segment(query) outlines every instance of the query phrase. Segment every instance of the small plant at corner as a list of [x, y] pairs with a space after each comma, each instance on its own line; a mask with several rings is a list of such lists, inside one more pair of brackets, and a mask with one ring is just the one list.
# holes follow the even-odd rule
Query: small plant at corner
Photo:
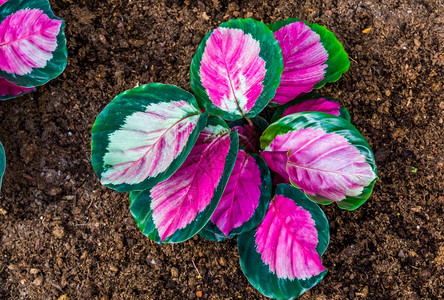
[[[61, 74], [67, 65], [67, 56], [66, 41], [64, 33], [64, 21], [54, 15], [47, 0], [0, 0], [0, 101], [18, 97], [35, 90], [36, 86], [42, 85]], [[5, 169], [5, 155], [3, 147], [0, 142], [0, 185]]]
[[[102, 184], [121, 192], [130, 192], [130, 209], [137, 224], [144, 234], [158, 243], [173, 243], [185, 241], [196, 234], [214, 242], [237, 237], [241, 268], [252, 285], [264, 295], [278, 299], [295, 298], [318, 283], [327, 273], [321, 258], [329, 242], [329, 224], [319, 205], [335, 203], [342, 209], [351, 210], [358, 208], [369, 198], [377, 176], [373, 154], [365, 139], [351, 123], [347, 110], [334, 99], [309, 92], [339, 79], [349, 68], [349, 59], [341, 44], [325, 27], [295, 19], [289, 19], [268, 25], [251, 19], [236, 19], [222, 24], [204, 37], [192, 61], [190, 70], [192, 94], [175, 86], [156, 83], [144, 85], [119, 94], [98, 116], [92, 130], [92, 164]], [[268, 106], [274, 107], [274, 114], [269, 121], [258, 115]]]

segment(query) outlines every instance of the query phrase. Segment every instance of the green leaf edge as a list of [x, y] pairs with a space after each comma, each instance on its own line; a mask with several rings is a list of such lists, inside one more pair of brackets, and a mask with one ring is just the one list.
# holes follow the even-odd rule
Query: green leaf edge
[[[305, 94], [296, 98], [293, 100], [283, 105], [278, 106], [273, 114], [270, 122], [273, 123], [280, 119], [285, 111], [286, 111], [288, 107], [295, 105], [295, 104], [303, 102], [307, 100], [314, 99], [318, 99], [323, 98], [334, 102], [339, 103], [339, 101], [331, 97], [320, 95], [322, 94], [314, 93], [308, 93], [310, 94]], [[347, 109], [341, 105], [340, 108], [340, 117], [341, 117], [349, 121], [351, 120], [350, 115]]]
[[[102, 111], [97, 117], [92, 128], [91, 151], [91, 161], [93, 168], [100, 180], [105, 169], [103, 159], [109, 144], [109, 134], [119, 129], [128, 115], [133, 114], [136, 110], [129, 112], [122, 113], [122, 105], [136, 99], [140, 101], [136, 104], [132, 103], [130, 108], [136, 106], [140, 109], [142, 103], [145, 106], [150, 103], [154, 103], [169, 102], [179, 100], [183, 100], [196, 107], [196, 114], [199, 110], [196, 100], [192, 94], [174, 85], [169, 85], [158, 83], [151, 83], [128, 90], [116, 96]], [[168, 178], [182, 165], [195, 143], [200, 133], [206, 124], [208, 113], [200, 113], [198, 122], [195, 128], [191, 134], [183, 150], [165, 171], [159, 174], [155, 177], [150, 177], [139, 183], [135, 184], [129, 184], [125, 183], [116, 185], [112, 184], [106, 184], [104, 185], [120, 192], [149, 189], [158, 183]], [[172, 95], [169, 99], [167, 93]], [[112, 125], [113, 129], [109, 129]]]
[[298, 18], [291, 18], [278, 21], [269, 25], [270, 29], [274, 32], [291, 23], [302, 21], [321, 37], [321, 43], [328, 53], [328, 58], [325, 64], [327, 64], [326, 72], [324, 76], [323, 80], [314, 85], [314, 89], [322, 88], [327, 82], [335, 82], [339, 80], [343, 73], [347, 72], [349, 70], [350, 62], [348, 55], [343, 46], [335, 36], [333, 32], [330, 31], [324, 26], [319, 25], [315, 23], [309, 23]]
[[1, 142], [0, 143], [0, 192], [1, 190], [3, 176], [5, 172], [6, 166], [6, 160], [5, 151], [3, 146]]
[[[259, 55], [265, 62], [266, 73], [263, 82], [269, 82], [264, 86], [263, 90], [255, 104], [245, 117], [252, 118], [261, 112], [274, 97], [277, 87], [279, 86], [283, 69], [283, 61], [281, 49], [271, 30], [262, 22], [250, 18], [248, 19], [233, 19], [227, 22], [222, 23], [219, 27], [235, 28], [240, 29], [247, 33], [251, 34], [253, 38], [259, 41], [261, 49]], [[243, 116], [225, 111], [219, 108], [213, 104], [201, 83], [200, 74], [200, 69], [202, 57], [206, 46], [206, 42], [214, 30], [211, 30], [202, 40], [190, 66], [190, 85], [200, 105], [213, 115], [219, 116], [228, 121], [233, 121], [242, 118]], [[259, 32], [252, 31], [259, 28]]]
[[[32, 92], [34, 92], [36, 90], [35, 86], [34, 89], [29, 91], [20, 93], [19, 95], [14, 95], [16, 96], [10, 95], [0, 96], [0, 101], [4, 101], [20, 97]], [[6, 80], [5, 77], [4, 79]]]
[[[279, 279], [275, 274], [270, 271], [268, 266], [263, 262], [260, 254], [256, 252], [255, 239], [255, 231], [251, 231], [238, 236], [238, 246], [241, 268], [248, 280], [259, 292], [268, 297], [276, 299], [292, 299], [298, 297], [311, 288], [320, 282], [327, 273], [327, 269], [323, 272], [306, 280], [302, 280], [296, 279], [292, 280], [286, 279]], [[315, 227], [318, 232], [318, 243], [316, 250], [321, 257], [328, 246], [330, 237], [328, 221], [324, 213], [319, 206], [306, 197], [304, 193], [298, 189], [288, 184], [278, 184], [276, 187], [276, 195], [282, 195], [293, 200], [296, 204], [304, 209], [309, 211], [315, 223]], [[260, 285], [260, 280], [267, 282], [266, 286]], [[256, 274], [253, 277], [252, 273]]]
[[268, 208], [271, 198], [272, 186], [271, 175], [269, 169], [264, 160], [261, 156], [254, 153], [249, 155], [247, 152], [247, 156], [252, 156], [255, 160], [258, 166], [261, 173], [261, 184], [260, 189], [261, 193], [258, 206], [255, 211], [252, 217], [241, 225], [235, 228], [233, 228], [227, 236], [210, 220], [205, 226], [198, 234], [209, 241], [216, 241], [218, 242], [233, 238], [235, 236], [251, 230], [257, 227], [262, 221]]
[[[320, 128], [326, 131], [327, 133], [334, 132], [338, 133], [336, 129], [342, 130], [340, 134], [346, 138], [365, 158], [367, 163], [369, 163], [376, 176], [375, 180], [365, 187], [360, 195], [355, 197], [346, 196], [346, 199], [337, 202], [338, 206], [342, 209], [349, 210], [355, 210], [368, 200], [371, 195], [375, 183], [378, 179], [377, 174], [377, 169], [373, 153], [370, 147], [365, 139], [355, 126], [347, 120], [343, 118], [320, 112], [301, 112], [286, 116], [272, 123], [262, 135], [260, 139], [261, 149], [265, 149], [277, 135], [283, 134], [292, 130], [299, 130], [309, 127], [316, 128]], [[319, 204], [327, 205], [336, 202], [326, 198], [318, 195], [314, 196], [307, 195], [307, 197]], [[300, 126], [293, 128], [290, 124], [300, 124]], [[284, 125], [283, 122], [290, 122]], [[350, 134], [343, 134], [350, 131]]]
[[59, 76], [64, 70], [67, 64], [67, 53], [66, 38], [64, 32], [65, 24], [64, 20], [54, 15], [49, 2], [46, 0], [17, 0], [13, 1], [9, 0], [0, 6], [0, 23], [4, 21], [9, 15], [19, 10], [27, 8], [34, 9], [40, 9], [52, 19], [62, 20], [59, 34], [57, 36], [57, 48], [52, 52], [53, 56], [51, 60], [48, 61], [45, 67], [41, 68], [33, 68], [30, 74], [19, 75], [0, 70], [0, 76], [6, 79], [10, 82], [23, 87], [34, 87], [42, 85]]
[[[237, 132], [230, 132], [230, 147], [223, 173], [212, 199], [209, 205], [205, 209], [205, 210], [197, 214], [196, 218], [189, 224], [185, 228], [177, 230], [174, 234], [168, 237], [162, 242], [152, 218], [152, 211], [150, 207], [151, 201], [149, 194], [149, 190], [141, 191], [133, 191], [129, 193], [130, 203], [130, 210], [139, 228], [141, 229], [142, 233], [157, 243], [161, 244], [168, 243], [177, 243], [185, 241], [192, 237], [196, 234], [206, 225], [217, 206], [224, 190], [234, 165], [238, 148], [238, 141]], [[140, 221], [135, 212], [136, 209], [141, 209], [146, 210], [145, 217]], [[139, 196], [144, 198], [140, 200]]]

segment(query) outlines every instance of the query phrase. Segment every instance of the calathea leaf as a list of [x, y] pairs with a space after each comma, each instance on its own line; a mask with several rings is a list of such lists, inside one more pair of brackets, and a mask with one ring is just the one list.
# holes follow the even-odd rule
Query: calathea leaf
[[201, 113], [193, 95], [175, 86], [154, 83], [135, 88], [118, 95], [98, 116], [92, 130], [92, 164], [98, 176], [103, 184], [119, 191], [141, 190], [149, 188], [171, 176], [180, 166], [184, 161], [197, 139], [200, 131], [206, 126], [207, 113]]
[[63, 30], [64, 26], [64, 21], [54, 15], [47, 0], [10, 0], [0, 6], [0, 76], [6, 79], [10, 82], [23, 87], [32, 87], [44, 84], [50, 80], [58, 76], [64, 70], [67, 60], [67, 56], [66, 41]]
[[313, 200], [322, 204], [327, 204], [333, 201], [337, 202], [339, 207], [350, 210], [355, 209], [364, 203], [370, 195], [377, 177], [373, 153], [364, 138], [350, 122], [342, 118], [319, 112], [303, 112], [289, 115], [273, 123], [263, 134], [260, 140], [263, 151], [261, 154], [271, 169], [290, 181], [296, 186], [300, 188]]
[[0, 189], [1, 191], [1, 186], [3, 177], [6, 167], [6, 160], [4, 148], [1, 142], [0, 143]]
[[303, 96], [276, 108], [275, 112], [272, 117], [271, 122], [275, 122], [282, 117], [295, 113], [301, 112], [316, 111], [327, 113], [332, 115], [339, 116], [349, 121], [350, 121], [350, 116], [346, 108], [340, 105], [337, 100], [317, 94], [309, 94], [304, 96]]
[[252, 153], [260, 151], [259, 143], [259, 139], [262, 133], [268, 126], [268, 124], [266, 120], [258, 116], [251, 119], [251, 124], [245, 118], [230, 122], [229, 125], [232, 131], [237, 131], [239, 136], [239, 144], [240, 148], [244, 149], [248, 153]]
[[5, 100], [21, 96], [25, 94], [35, 90], [35, 88], [31, 88], [21, 87], [14, 84], [10, 82], [3, 78], [0, 78], [0, 100]]
[[244, 117], [253, 117], [263, 110], [268, 103], [274, 96], [276, 88], [279, 84], [283, 66], [281, 51], [277, 42], [274, 38], [272, 33], [264, 23], [250, 19], [236, 19], [222, 24], [217, 28], [206, 35], [192, 61], [190, 73], [191, 77], [191, 86], [200, 104], [211, 114], [223, 117], [228, 120], [235, 120]]
[[327, 271], [322, 265], [321, 257], [328, 245], [329, 239], [329, 229], [328, 222], [323, 212], [315, 203], [311, 201], [299, 190], [287, 184], [279, 184], [276, 188], [275, 196], [270, 203], [264, 219], [256, 229], [240, 235], [238, 241], [241, 268], [252, 285], [267, 297], [278, 299], [294, 299], [318, 283], [325, 275]]
[[158, 243], [174, 243], [187, 240], [200, 231], [210, 218], [216, 208], [234, 165], [238, 148], [238, 138], [236, 132], [230, 132], [228, 125], [222, 119], [215, 117], [209, 117], [207, 126], [202, 130], [196, 143], [182, 166], [169, 178], [159, 183], [149, 190], [130, 193], [131, 204], [130, 208], [137, 224], [144, 234]]
[[300, 20], [296, 18], [290, 18], [269, 25], [280, 45], [282, 51], [284, 66], [281, 82], [271, 103], [283, 104], [290, 101], [301, 94], [309, 92], [314, 88], [320, 88], [328, 82], [333, 82], [338, 80], [344, 72], [348, 70], [350, 63], [347, 54], [343, 48], [342, 44], [337, 40], [333, 33], [329, 31], [324, 27], [317, 24], [311, 24]]
[[262, 158], [256, 154], [248, 155], [244, 150], [239, 150], [237, 156], [235, 164], [221, 199], [217, 207], [206, 226], [202, 230], [199, 234], [206, 239], [220, 241], [227, 238], [231, 238], [236, 235], [250, 230], [256, 227], [262, 220], [271, 197], [271, 182], [270, 173], [267, 166]]

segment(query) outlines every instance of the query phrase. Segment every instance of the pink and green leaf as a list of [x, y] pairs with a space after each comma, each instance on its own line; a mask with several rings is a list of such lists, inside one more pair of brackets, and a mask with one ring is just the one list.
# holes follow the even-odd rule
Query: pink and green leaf
[[321, 95], [317, 94], [308, 94], [298, 98], [285, 104], [281, 106], [277, 107], [272, 117], [271, 122], [274, 122], [283, 117], [291, 114], [300, 112], [317, 111], [341, 117], [349, 121], [350, 121], [350, 116], [346, 108], [340, 105], [337, 100], [330, 97], [325, 97]]
[[328, 245], [329, 239], [329, 229], [328, 222], [324, 213], [315, 203], [311, 201], [298, 189], [286, 184], [279, 184], [276, 188], [275, 196], [270, 203], [264, 219], [256, 229], [240, 235], [238, 239], [238, 245], [241, 267], [247, 278], [253, 286], [266, 296], [278, 299], [291, 299], [296, 298], [315, 285], [324, 277], [327, 271], [320, 260]]
[[222, 117], [227, 120], [235, 120], [244, 117], [252, 118], [264, 109], [270, 100], [274, 97], [276, 89], [280, 82], [281, 73], [283, 68], [281, 50], [270, 29], [264, 23], [251, 19], [236, 19], [222, 24], [217, 28], [206, 35], [200, 45], [192, 61], [190, 73], [191, 79], [191, 86], [199, 102], [210, 114]]
[[376, 167], [373, 154], [368, 144], [356, 128], [348, 121], [342, 118], [321, 112], [304, 112], [289, 115], [280, 119], [269, 126], [260, 139], [263, 151], [261, 154], [271, 169], [279, 174], [306, 193], [309, 198], [321, 204], [337, 202], [339, 207], [348, 210], [356, 209], [366, 201], [370, 196], [377, 178]]
[[282, 51], [284, 67], [282, 75], [281, 83], [277, 90], [274, 99], [269, 103], [282, 104], [287, 103], [302, 94], [310, 92], [314, 88], [320, 88], [326, 84], [324, 83], [337, 81], [348, 69], [350, 63], [347, 54], [342, 45], [331, 32], [324, 27], [317, 24], [311, 24], [296, 18], [285, 19], [269, 25], [280, 45]]
[[67, 60], [67, 54], [66, 41], [64, 33], [64, 21], [54, 15], [47, 0], [18, 0], [14, 1], [7, 1], [0, 6], [0, 76], [6, 79], [10, 82], [23, 87], [32, 87], [44, 84], [62, 73], [66, 66]]
[[255, 154], [248, 155], [245, 151], [239, 149], [235, 164], [221, 199], [217, 207], [206, 226], [202, 230], [199, 234], [209, 240], [216, 241], [220, 241], [251, 230], [257, 226], [263, 219], [271, 197], [271, 182], [270, 173], [265, 162], [259, 155]]
[[147, 189], [168, 178], [179, 168], [189, 154], [201, 131], [205, 126], [208, 113], [201, 113], [193, 95], [175, 86], [154, 83], [152, 84], [144, 85], [122, 93], [109, 103], [96, 119], [95, 123], [92, 129], [92, 164], [102, 184], [120, 191], [142, 190]]
[[253, 126], [245, 119], [241, 119], [228, 123], [232, 131], [237, 131], [239, 136], [239, 146], [247, 152], [250, 153], [258, 152], [260, 150], [259, 139], [262, 133], [269, 125], [266, 120], [258, 116], [250, 119]]
[[185, 241], [200, 231], [207, 223], [217, 206], [224, 190], [234, 165], [238, 148], [238, 138], [236, 132], [230, 132], [229, 128], [222, 119], [215, 117], [209, 117], [207, 126], [202, 130], [196, 143], [182, 166], [169, 178], [159, 183], [149, 190], [130, 192], [130, 198], [131, 202], [130, 209], [137, 224], [144, 234], [158, 243], [173, 243]]
[[35, 88], [34, 88], [21, 87], [11, 83], [5, 79], [0, 77], [0, 100], [6, 100], [18, 97], [26, 94], [35, 90]]

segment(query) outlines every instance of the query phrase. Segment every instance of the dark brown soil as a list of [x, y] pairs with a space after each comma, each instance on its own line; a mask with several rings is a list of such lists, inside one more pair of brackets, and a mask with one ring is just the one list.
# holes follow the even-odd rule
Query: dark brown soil
[[433, 0], [403, 1], [393, 0], [371, 1], [337, 0], [325, 5], [320, 1], [241, 1], [229, 4], [223, 0], [193, 1], [89, 0], [61, 0], [52, 2], [55, 13], [65, 19], [69, 53], [69, 63], [63, 75], [30, 95], [0, 104], [0, 138], [6, 148], [7, 166], [0, 198], [0, 299], [191, 299], [199, 297], [206, 299], [263, 299], [244, 277], [239, 266], [235, 240], [222, 243], [212, 243], [196, 237], [182, 244], [159, 246], [142, 235], [129, 213], [128, 196], [101, 186], [90, 164], [90, 130], [96, 116], [116, 94], [140, 84], [154, 82], [172, 83], [189, 90], [189, 66], [193, 55], [205, 33], [222, 22], [236, 17], [252, 17], [268, 23], [288, 17], [298, 17], [325, 25], [337, 35], [352, 59], [350, 70], [339, 82], [327, 85], [321, 92], [339, 99], [350, 111], [353, 122], [368, 140], [376, 155], [380, 179], [370, 200], [355, 212], [340, 211], [335, 205], [324, 207], [331, 225], [331, 243], [323, 259], [330, 272], [320, 284], [304, 295], [302, 299], [440, 299], [444, 296], [443, 181], [443, 124], [444, 2]]

